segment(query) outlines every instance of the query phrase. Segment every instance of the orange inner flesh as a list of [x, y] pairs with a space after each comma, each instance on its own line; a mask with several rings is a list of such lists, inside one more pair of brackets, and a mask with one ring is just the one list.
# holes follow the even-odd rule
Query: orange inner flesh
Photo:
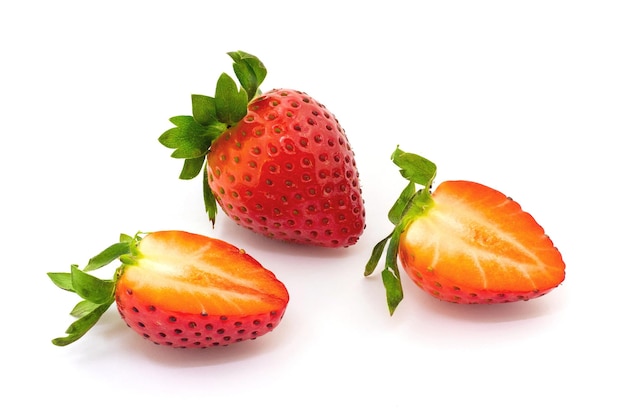
[[425, 272], [433, 272], [438, 279], [446, 280], [445, 285], [501, 291], [528, 291], [552, 288], [562, 280], [564, 275], [564, 265], [560, 254], [544, 231], [528, 213], [522, 211], [518, 204], [492, 189], [487, 193], [476, 194], [472, 187], [486, 187], [479, 185], [471, 185], [465, 194], [461, 183], [447, 182], [441, 185], [433, 196], [436, 203], [425, 216], [416, 219], [402, 236], [402, 245], [415, 255], [413, 262]]
[[141, 242], [139, 248], [142, 255], [137, 265], [127, 266], [118, 284], [118, 290], [131, 289], [135, 298], [168, 310], [193, 313], [222, 314], [252, 314], [266, 312], [283, 307], [288, 299], [288, 294], [283, 284], [277, 280], [273, 274], [264, 268], [255, 260], [235, 247], [223, 242], [185, 233], [176, 233], [170, 237], [157, 233], [146, 236]]

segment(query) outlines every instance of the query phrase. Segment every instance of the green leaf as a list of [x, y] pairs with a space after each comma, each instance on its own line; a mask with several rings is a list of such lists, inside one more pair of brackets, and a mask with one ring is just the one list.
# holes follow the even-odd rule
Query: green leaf
[[67, 336], [52, 340], [55, 345], [63, 346], [74, 342], [87, 332], [98, 320], [101, 316], [115, 301], [115, 291], [120, 272], [123, 268], [124, 264], [117, 268], [112, 280], [102, 280], [86, 272], [88, 270], [94, 270], [105, 266], [117, 258], [121, 260], [128, 258], [131, 262], [135, 262], [141, 256], [137, 246], [145, 234], [138, 233], [134, 236], [120, 234], [119, 242], [108, 247], [90, 260], [84, 270], [79, 269], [77, 265], [71, 265], [70, 273], [48, 273], [48, 275], [57, 286], [65, 290], [73, 291], [82, 298], [74, 307], [70, 314], [78, 319], [70, 325], [66, 332]]
[[82, 271], [92, 271], [98, 269], [107, 265], [121, 256], [130, 253], [130, 247], [128, 242], [119, 242], [110, 246], [97, 255], [90, 259], [87, 265]]
[[95, 325], [100, 318], [112, 304], [112, 302], [99, 305], [90, 312], [82, 316], [70, 325], [66, 332], [67, 336], [58, 338], [52, 340], [52, 344], [59, 346], [65, 346], [74, 342], [80, 338]]
[[389, 310], [391, 316], [403, 298], [403, 292], [398, 265], [398, 253], [400, 238], [410, 220], [405, 218], [394, 228], [389, 241], [385, 262], [385, 268], [381, 273], [387, 297], [387, 303]]
[[375, 245], [371, 256], [366, 266], [365, 271], [366, 276], [370, 275], [374, 270], [382, 255], [386, 244], [388, 243], [384, 269], [381, 273], [383, 284], [385, 288], [388, 308], [391, 316], [403, 298], [403, 291], [397, 262], [400, 237], [407, 224], [405, 219], [394, 228], [393, 232]]
[[188, 180], [196, 177], [202, 170], [203, 165], [207, 157], [203, 156], [201, 157], [185, 159], [184, 163], [183, 168], [179, 176], [180, 179]]
[[[233, 69], [241, 86], [238, 86], [235, 80], [223, 72], [216, 83], [215, 97], [196, 94], [192, 95], [192, 116], [179, 116], [169, 119], [176, 126], [165, 131], [159, 138], [159, 142], [166, 147], [174, 150], [171, 157], [185, 160], [179, 178], [186, 180], [197, 177], [200, 173], [203, 162], [202, 157], [207, 155], [213, 142], [226, 131], [244, 118], [248, 111], [248, 104], [260, 91], [260, 86], [267, 74], [267, 70], [262, 62], [256, 56], [239, 50], [226, 53], [233, 59]], [[213, 195], [208, 191], [205, 179], [203, 188], [204, 192], [205, 209], [213, 224], [217, 213], [217, 204]]]
[[133, 237], [133, 236], [127, 234], [121, 233], [120, 235], [119, 242], [132, 243], [136, 240], [138, 241], [141, 239], [137, 236]]
[[64, 290], [74, 292], [72, 284], [72, 278], [70, 273], [61, 273], [51, 272], [46, 274], [53, 282], [56, 286]]
[[[398, 265], [398, 254], [401, 236], [415, 218], [424, 215], [434, 203], [430, 192], [431, 186], [436, 174], [436, 165], [430, 161], [418, 155], [404, 152], [398, 146], [391, 156], [392, 161], [400, 168], [401, 175], [409, 181], [408, 185], [404, 188], [399, 197], [388, 212], [388, 218], [395, 227], [391, 234], [375, 245], [365, 269], [365, 274], [368, 275], [372, 273], [381, 258], [386, 244], [385, 267], [381, 274], [386, 291], [387, 302], [391, 316], [403, 298], [403, 293]], [[416, 184], [425, 187], [416, 191]]]
[[212, 97], [201, 95], [192, 95], [192, 114], [194, 119], [200, 124], [204, 126], [209, 126], [214, 124], [218, 122], [217, 117], [215, 103], [215, 99]]
[[411, 180], [401, 193], [401, 194], [390, 210], [388, 214], [388, 219], [395, 225], [399, 224], [406, 209], [408, 204], [415, 193], [415, 184]]
[[410, 223], [410, 222], [421, 216], [425, 215], [429, 209], [433, 207], [434, 201], [430, 192], [425, 189], [420, 189], [415, 193], [407, 204], [402, 217], [401, 223], [403, 223], [405, 230]]
[[233, 79], [224, 72], [219, 78], [217, 83], [215, 97], [215, 103], [217, 118], [220, 122], [224, 123], [230, 126], [234, 125], [246, 116], [247, 112], [248, 98], [247, 92], [243, 89], [239, 89]]
[[382, 240], [377, 243], [374, 247], [371, 255], [366, 265], [364, 273], [365, 276], [368, 276], [372, 274], [379, 262], [382, 256], [385, 247], [388, 241], [391, 237], [391, 234]]
[[398, 278], [400, 275], [397, 262], [398, 257], [398, 253], [400, 238], [405, 227], [408, 222], [404, 221], [398, 225], [393, 231], [390, 238], [385, 261], [385, 269], [390, 269]]
[[205, 210], [213, 226], [215, 225], [215, 221], [217, 213], [217, 203], [215, 197], [212, 192], [208, 183], [208, 176], [207, 167], [205, 163], [203, 174], [203, 195], [205, 207]]
[[267, 74], [267, 70], [262, 62], [255, 56], [242, 51], [237, 51], [235, 52], [229, 52], [228, 55], [234, 60], [233, 67], [235, 73], [242, 87], [247, 92], [248, 100], [249, 102], [258, 94], [260, 86]]
[[193, 158], [197, 158], [206, 155], [213, 140], [222, 133], [226, 129], [222, 124], [218, 125], [204, 126], [200, 124], [191, 116], [179, 116], [169, 119], [176, 127], [168, 130], [159, 137], [159, 141], [162, 145], [176, 150], [170, 155], [174, 158], [182, 158], [186, 159]]
[[98, 308], [100, 305], [87, 300], [82, 300], [76, 304], [74, 308], [70, 313], [71, 316], [78, 318], [82, 317], [89, 314]]
[[82, 271], [75, 265], [71, 266], [72, 285], [73, 289], [79, 296], [96, 304], [101, 304], [114, 301], [115, 282], [111, 280], [103, 280]]
[[436, 175], [436, 165], [429, 160], [418, 155], [404, 152], [398, 146], [392, 155], [393, 162], [400, 168], [400, 172], [402, 176], [412, 182], [426, 187], [430, 187]]
[[403, 291], [401, 283], [400, 278], [393, 273], [392, 271], [388, 270], [382, 270], [382, 278], [383, 282], [386, 292], [387, 302], [390, 315], [393, 315], [397, 307], [403, 298]]

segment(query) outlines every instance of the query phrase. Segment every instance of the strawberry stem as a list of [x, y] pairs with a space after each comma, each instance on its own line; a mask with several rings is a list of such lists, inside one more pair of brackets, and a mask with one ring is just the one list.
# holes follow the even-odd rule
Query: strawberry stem
[[[431, 186], [436, 174], [436, 165], [430, 161], [418, 155], [406, 153], [397, 147], [390, 159], [400, 168], [401, 175], [409, 181], [388, 213], [388, 217], [394, 228], [392, 232], [374, 246], [372, 253], [366, 265], [364, 275], [368, 276], [373, 273], [381, 258], [386, 246], [387, 249], [384, 267], [381, 273], [382, 279], [386, 292], [387, 304], [391, 316], [403, 298], [403, 293], [400, 273], [397, 261], [400, 238], [402, 234], [416, 217], [422, 216], [433, 203], [430, 191]], [[416, 184], [424, 187], [416, 191]]]
[[[197, 177], [202, 171], [204, 176], [204, 183], [208, 182], [206, 175], [206, 157], [210, 150], [212, 143], [231, 127], [235, 125], [247, 115], [247, 106], [260, 92], [260, 86], [265, 78], [267, 71], [263, 63], [255, 56], [242, 51], [228, 52], [233, 61], [233, 69], [240, 86], [226, 73], [221, 74], [217, 82], [215, 90], [215, 97], [192, 94], [192, 116], [176, 116], [169, 119], [175, 127], [166, 130], [158, 139], [160, 143], [166, 147], [174, 150], [171, 155], [172, 158], [183, 159], [184, 163], [179, 178], [185, 180]], [[203, 187], [206, 214], [214, 225], [217, 212], [217, 205], [214, 196], [208, 187]]]

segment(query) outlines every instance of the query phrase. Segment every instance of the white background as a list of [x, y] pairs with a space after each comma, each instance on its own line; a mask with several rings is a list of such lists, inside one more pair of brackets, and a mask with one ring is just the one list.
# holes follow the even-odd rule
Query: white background
[[[65, 416], [215, 416], [219, 414], [284, 417], [315, 416], [566, 416], [625, 417], [626, 345], [624, 341], [625, 247], [623, 142], [626, 137], [626, 11], [621, 1], [324, 1], [111, 1], [101, 2], [37, 1], [3, 2], [0, 8], [0, 89], [3, 263], [1, 355], [2, 408], [14, 416], [34, 416], [41, 410]], [[215, 230], [203, 216], [199, 181], [178, 181], [180, 166], [157, 141], [172, 115], [189, 114], [191, 93], [212, 95], [218, 75], [232, 67], [226, 52], [239, 49], [258, 55], [270, 70], [263, 88], [285, 87], [306, 91], [336, 113], [355, 151], [367, 210], [367, 230], [354, 248], [332, 250], [291, 246], [260, 237], [236, 226], [220, 212]], [[285, 283], [292, 297], [283, 322], [274, 332], [256, 341], [213, 350], [187, 351], [154, 346], [129, 331], [113, 308], [83, 340], [62, 349], [49, 341], [64, 334], [76, 296], [56, 289], [45, 274], [81, 264], [125, 233], [177, 228], [221, 238], [246, 249]], [[405, 184], [389, 158], [396, 145], [431, 159], [439, 166], [437, 181], [460, 178], [482, 182], [512, 196], [544, 226], [568, 263], [565, 283], [543, 299], [501, 306], [460, 306], [443, 303], [423, 293], [404, 277], [405, 298], [393, 317], [388, 316], [379, 270], [371, 279], [361, 275], [372, 246], [391, 230], [385, 214]]]

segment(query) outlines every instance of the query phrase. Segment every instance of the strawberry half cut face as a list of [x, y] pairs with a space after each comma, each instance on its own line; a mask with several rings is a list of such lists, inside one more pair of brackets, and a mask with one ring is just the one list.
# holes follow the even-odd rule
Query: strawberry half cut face
[[440, 184], [432, 196], [433, 204], [424, 215], [414, 219], [402, 235], [399, 247], [399, 256], [404, 268], [415, 283], [432, 295], [442, 300], [459, 303], [496, 303], [530, 299], [544, 295], [564, 281], [565, 267], [561, 255], [543, 229], [530, 214], [523, 211], [519, 204], [498, 191], [477, 183], [465, 181], [448, 181]]
[[[442, 182], [432, 194], [432, 185], [436, 172], [435, 164], [419, 155], [407, 153], [397, 148], [392, 156], [393, 162], [400, 168], [400, 172], [409, 182], [389, 212], [389, 220], [395, 225], [392, 233], [376, 244], [365, 269], [365, 276], [372, 274], [385, 249], [387, 250], [382, 277], [387, 295], [387, 302], [391, 315], [403, 298], [403, 292], [397, 258], [414, 283], [433, 296], [444, 301], [469, 304], [488, 304], [529, 300], [546, 294], [562, 283], [565, 277], [565, 264], [560, 253], [543, 229], [529, 213], [523, 211], [520, 205], [499, 191], [477, 183], [463, 180]], [[416, 185], [424, 186], [417, 190]]]
[[136, 264], [125, 266], [119, 278], [116, 299], [118, 309], [129, 326], [137, 332], [156, 343], [180, 347], [200, 347], [229, 344], [259, 337], [273, 330], [280, 322], [285, 311], [288, 299], [287, 289], [271, 272], [264, 268], [254, 259], [239, 249], [222, 241], [177, 231], [156, 232], [143, 238], [139, 246], [142, 256], [137, 258]]

